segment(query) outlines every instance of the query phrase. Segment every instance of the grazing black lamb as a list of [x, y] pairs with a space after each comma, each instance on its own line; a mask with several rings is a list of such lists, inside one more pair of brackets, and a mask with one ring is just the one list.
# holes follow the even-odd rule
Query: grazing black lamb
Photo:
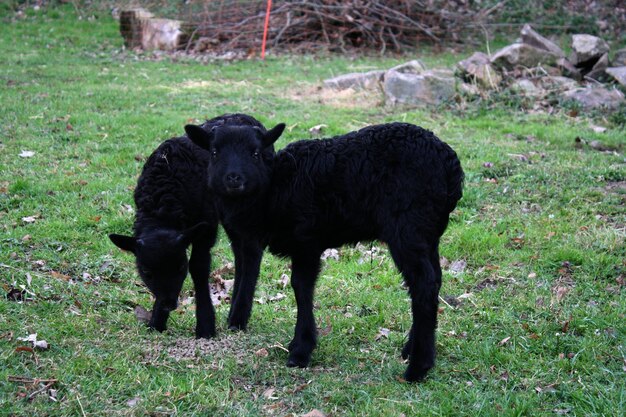
[[[185, 136], [165, 140], [150, 156], [144, 166], [134, 193], [136, 212], [133, 237], [116, 234], [108, 235], [115, 245], [134, 254], [139, 274], [155, 298], [149, 326], [159, 331], [165, 331], [169, 313], [177, 308], [179, 294], [188, 271], [191, 275], [194, 284], [196, 300], [196, 337], [210, 338], [215, 335], [215, 313], [211, 302], [208, 284], [211, 260], [210, 251], [216, 240], [218, 216], [206, 183], [206, 171], [210, 153], [195, 145]], [[265, 127], [251, 116], [240, 114], [226, 114], [207, 121], [200, 128], [209, 131], [216, 126], [247, 125], [265, 133]], [[188, 263], [186, 249], [191, 243], [192, 249]]]
[[[292, 262], [291, 284], [294, 290], [298, 308], [295, 335], [289, 346], [288, 366], [307, 367], [316, 343], [316, 328], [313, 315], [314, 286], [320, 269], [320, 256], [325, 249], [347, 244], [376, 239], [385, 242], [409, 289], [413, 323], [401, 356], [410, 360], [404, 376], [407, 381], [420, 381], [435, 362], [435, 334], [441, 273], [438, 250], [439, 240], [447, 226], [450, 214], [462, 195], [463, 171], [455, 152], [431, 132], [410, 124], [392, 123], [374, 126], [331, 139], [298, 141], [275, 154], [271, 146], [284, 130], [284, 123], [267, 132], [251, 127], [218, 127], [209, 131], [188, 124], [185, 129], [190, 139], [209, 151], [208, 180], [222, 222], [234, 245], [244, 244], [261, 248], [268, 246], [274, 254], [290, 257]], [[245, 328], [258, 272], [257, 258], [244, 260], [241, 286], [246, 286], [236, 297], [237, 309], [233, 311]]]

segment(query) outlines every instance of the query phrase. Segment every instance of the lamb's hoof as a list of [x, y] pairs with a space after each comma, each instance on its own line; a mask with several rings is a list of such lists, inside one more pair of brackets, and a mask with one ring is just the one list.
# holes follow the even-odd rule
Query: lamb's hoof
[[234, 325], [230, 325], [229, 328], [230, 331], [236, 332], [241, 331], [245, 331], [245, 328], [243, 328], [239, 326]]
[[286, 366], [289, 367], [294, 367], [305, 368], [309, 366], [310, 359], [310, 355], [301, 354], [297, 354], [293, 352], [289, 354], [288, 360]]
[[430, 368], [427, 368], [413, 369], [409, 366], [405, 372], [404, 374], [404, 378], [407, 382], [411, 383], [415, 383], [422, 382], [425, 378]]
[[307, 368], [309, 364], [309, 361], [304, 361], [292, 358], [289, 358], [287, 362], [286, 366], [292, 368], [296, 367], [301, 368]]
[[196, 330], [196, 339], [202, 339], [202, 338], [206, 339], [210, 339], [216, 336], [216, 332], [215, 330], [211, 331], [202, 331]]
[[148, 328], [152, 330], [158, 331], [158, 332], [162, 333], [167, 330], [167, 327], [164, 325], [160, 325], [148, 324]]

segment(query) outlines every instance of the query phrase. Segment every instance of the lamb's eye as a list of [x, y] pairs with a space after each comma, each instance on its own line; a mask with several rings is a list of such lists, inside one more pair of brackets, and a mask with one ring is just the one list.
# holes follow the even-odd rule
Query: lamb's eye
[[217, 156], [217, 151], [216, 149], [212, 149], [210, 153], [212, 158], [216, 158]]
[[255, 150], [253, 153], [253, 158], [258, 159], [260, 158], [260, 152], [259, 150]]

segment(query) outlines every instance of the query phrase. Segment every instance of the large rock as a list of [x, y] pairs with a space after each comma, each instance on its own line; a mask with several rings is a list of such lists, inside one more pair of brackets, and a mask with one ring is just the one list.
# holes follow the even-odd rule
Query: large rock
[[614, 109], [626, 101], [624, 98], [624, 94], [615, 89], [610, 89], [603, 87], [596, 86], [591, 88], [581, 88], [564, 92], [562, 95], [563, 99], [576, 102], [586, 109], [592, 109], [601, 108]]
[[526, 24], [521, 31], [522, 38], [522, 42], [531, 46], [544, 50], [548, 51], [561, 58], [565, 58], [565, 54], [561, 48], [553, 42], [542, 36], [538, 33], [532, 29], [530, 25]]
[[609, 51], [609, 45], [602, 39], [595, 36], [584, 34], [576, 34], [572, 36], [572, 55], [569, 60], [577, 67], [592, 67], [600, 57]]
[[420, 74], [426, 71], [426, 67], [421, 61], [417, 60], [412, 60], [405, 63], [399, 65], [390, 69], [390, 71], [395, 71], [400, 73], [411, 74]]
[[512, 69], [517, 66], [521, 66], [530, 68], [542, 65], [554, 65], [560, 57], [552, 52], [537, 48], [528, 44], [520, 43], [516, 43], [507, 46], [497, 52], [491, 57], [491, 61], [496, 67], [500, 68]]
[[385, 71], [379, 70], [362, 73], [351, 73], [338, 76], [330, 79], [324, 80], [324, 86], [336, 90], [344, 90], [350, 88], [354, 90], [373, 89], [378, 88], [382, 81]]
[[626, 66], [626, 48], [625, 48], [617, 50], [614, 54], [614, 57], [612, 61], [612, 65], [615, 67]]
[[461, 78], [465, 80], [481, 86], [485, 88], [496, 88], [502, 79], [491, 64], [488, 55], [481, 52], [476, 52], [466, 59], [459, 62], [457, 65], [458, 72]]
[[455, 96], [455, 80], [450, 71], [426, 71], [421, 74], [408, 74], [390, 70], [385, 75], [383, 87], [387, 102], [392, 104], [401, 103], [419, 105], [437, 105], [450, 100]]
[[620, 84], [625, 87], [626, 87], [626, 66], [622, 66], [620, 67], [610, 67], [606, 69], [606, 73], [614, 79]]

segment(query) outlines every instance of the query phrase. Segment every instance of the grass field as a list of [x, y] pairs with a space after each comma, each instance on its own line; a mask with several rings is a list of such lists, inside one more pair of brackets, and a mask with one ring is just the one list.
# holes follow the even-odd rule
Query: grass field
[[[322, 79], [345, 72], [389, 67], [415, 57], [349, 59], [336, 56], [286, 56], [202, 65], [192, 60], [153, 59], [123, 50], [116, 22], [109, 17], [77, 20], [71, 6], [14, 19], [6, 14], [0, 34], [0, 335], [0, 415], [21, 416], [312, 415], [342, 416], [505, 415], [625, 416], [626, 412], [626, 277], [626, 130], [623, 117], [576, 114], [564, 106], [551, 115], [521, 111], [518, 102], [453, 105], [430, 110], [384, 106], [380, 96], [330, 94], [319, 89]], [[377, 244], [339, 249], [337, 259], [327, 259], [317, 287], [316, 312], [320, 338], [311, 367], [303, 370], [284, 367], [295, 320], [295, 299], [280, 277], [290, 272], [288, 262], [266, 255], [248, 332], [231, 334], [225, 327], [228, 304], [217, 306], [219, 336], [210, 342], [195, 341], [191, 282], [185, 283], [182, 306], [171, 316], [167, 333], [150, 332], [134, 315], [135, 306], [151, 307], [151, 297], [135, 272], [132, 257], [114, 248], [106, 234], [132, 231], [132, 191], [144, 160], [162, 140], [182, 134], [184, 124], [230, 112], [246, 112], [270, 126], [283, 121], [289, 127], [277, 146], [310, 137], [309, 128], [326, 123], [325, 135], [335, 135], [380, 122], [405, 121], [427, 127], [457, 150], [466, 173], [465, 194], [442, 241], [441, 253], [445, 260], [437, 338], [438, 362], [425, 382], [413, 386], [399, 380], [405, 367], [399, 355], [410, 324], [409, 300], [385, 248]], [[213, 269], [223, 268], [233, 258], [223, 235], [215, 249]], [[449, 65], [465, 56], [417, 55], [430, 66]], [[36, 333], [50, 348], [33, 350], [31, 342], [18, 340]], [[589, 146], [593, 140], [600, 141], [608, 151]]]

